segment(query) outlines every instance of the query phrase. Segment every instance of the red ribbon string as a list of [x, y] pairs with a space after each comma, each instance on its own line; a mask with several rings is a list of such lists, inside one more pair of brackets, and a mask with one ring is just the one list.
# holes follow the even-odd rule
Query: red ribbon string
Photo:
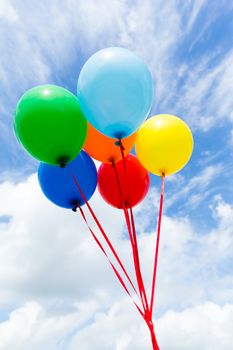
[[138, 293], [129, 275], [126, 270], [117, 253], [115, 249], [109, 239], [102, 226], [96, 216], [93, 210], [87, 200], [76, 178], [71, 174], [72, 177], [76, 186], [78, 189], [88, 209], [92, 216], [100, 231], [109, 247], [114, 256], [121, 268], [130, 284], [137, 295], [138, 295]]
[[[130, 212], [130, 216], [133, 234], [133, 238], [135, 243], [135, 250], [137, 266], [138, 273], [140, 282], [140, 286], [142, 295], [144, 301], [145, 309], [147, 311], [149, 311], [149, 307], [146, 293], [143, 279], [141, 271], [140, 261], [139, 256], [139, 251], [138, 247], [136, 230], [133, 212], [132, 207], [129, 208]], [[149, 314], [150, 313], [146, 312], [146, 317], [148, 318]]]
[[122, 286], [131, 299], [134, 304], [143, 318], [144, 318], [144, 315], [142, 311], [134, 300], [129, 291], [120, 274], [114, 265], [111, 261], [108, 255], [103, 246], [97, 237], [94, 232], [89, 225], [83, 210], [80, 206], [79, 209], [83, 219], [87, 226], [94, 239], [103, 253], [107, 259], [115, 274]]
[[145, 313], [145, 320], [149, 329], [151, 335], [151, 339], [153, 348], [153, 350], [159, 350], [159, 348], [156, 337], [154, 329], [154, 327], [151, 315], [149, 309], [149, 307], [146, 294], [143, 280], [140, 268], [140, 263], [138, 249], [137, 242], [137, 238], [134, 219], [132, 208], [130, 208], [131, 221], [132, 225], [133, 233], [136, 244], [135, 244], [137, 248], [136, 247], [137, 253], [138, 264], [137, 266], [140, 276], [141, 279], [142, 293], [145, 299], [146, 308]]
[[121, 184], [119, 178], [119, 177], [116, 166], [114, 161], [112, 162], [119, 192], [125, 218], [128, 231], [132, 249], [134, 265], [137, 282], [141, 299], [141, 300], [145, 314], [146, 314], [146, 306], [144, 302], [144, 299], [142, 289], [142, 283], [139, 274], [139, 270], [138, 261], [135, 243], [134, 236], [132, 232], [130, 219], [129, 214], [125, 206], [122, 190]]
[[[140, 286], [139, 289], [142, 296], [142, 302], [145, 307], [146, 314], [150, 313], [149, 312], [149, 306], [148, 302], [145, 288], [143, 279], [142, 277], [140, 263], [138, 246], [137, 241], [137, 237], [135, 224], [132, 207], [130, 205], [130, 215], [132, 230], [133, 232], [134, 248], [136, 260], [138, 277]], [[119, 140], [121, 155], [123, 163], [126, 184], [128, 191], [129, 202], [130, 204], [130, 199], [129, 182], [128, 177], [127, 168], [125, 160], [124, 147], [121, 140]]]
[[[123, 145], [121, 140], [119, 140], [119, 144], [121, 153], [122, 161], [123, 161], [123, 165], [125, 173], [125, 175], [127, 175], [127, 173], [125, 161], [125, 156], [124, 151], [125, 149]], [[128, 176], [126, 176], [126, 181], [128, 182]], [[126, 184], [128, 185], [128, 183]]]
[[158, 218], [157, 235], [156, 246], [154, 262], [153, 276], [152, 281], [152, 288], [150, 306], [150, 311], [151, 317], [152, 319], [153, 309], [154, 299], [157, 271], [158, 260], [159, 248], [160, 238], [161, 224], [163, 208], [164, 194], [165, 176], [166, 175], [162, 174], [162, 181], [160, 198], [160, 202]]
[[[81, 207], [79, 207], [82, 216], [86, 224], [94, 239], [106, 257], [115, 274], [122, 286], [133, 302], [142, 317], [145, 321], [150, 331], [153, 350], [160, 350], [156, 339], [152, 318], [155, 289], [157, 269], [159, 248], [161, 224], [164, 195], [164, 184], [165, 174], [162, 175], [162, 182], [158, 220], [157, 235], [152, 284], [152, 288], [150, 306], [149, 306], [145, 289], [144, 283], [141, 272], [136, 230], [132, 207], [129, 207], [129, 213], [124, 200], [123, 193], [116, 166], [114, 161], [112, 162], [115, 174], [123, 209], [131, 245], [132, 249], [134, 265], [136, 276], [140, 297], [143, 307], [144, 313], [140, 308], [131, 295], [122, 277], [108, 256], [103, 246], [89, 225]], [[139, 296], [137, 291], [125, 268], [108, 237], [87, 200], [76, 178], [71, 174], [75, 184], [79, 191], [88, 209], [101, 233], [128, 281], [137, 295]], [[127, 170], [124, 153], [124, 148], [121, 141], [119, 141], [123, 163], [126, 182], [126, 186], [129, 190], [128, 181]], [[130, 203], [130, 193], [128, 193], [128, 198]]]
[[152, 344], [153, 346], [153, 350], [160, 350], [159, 348], [155, 334], [153, 322], [151, 320], [147, 322], [148, 327], [150, 331]]
[[[136, 257], [136, 261], [137, 265], [136, 267], [138, 272], [139, 278], [140, 287], [139, 288], [141, 297], [143, 298], [142, 302], [145, 307], [144, 306], [145, 314], [145, 320], [148, 326], [151, 336], [152, 345], [154, 350], [159, 350], [159, 347], [156, 339], [153, 322], [152, 319], [152, 314], [150, 311], [149, 307], [146, 293], [144, 283], [141, 272], [139, 254], [135, 224], [132, 207], [130, 207], [130, 215], [131, 223], [133, 234], [134, 246]], [[127, 189], [129, 189], [129, 184], [127, 170], [125, 159], [124, 150], [124, 148], [121, 140], [119, 140], [119, 142], [121, 153], [123, 164], [126, 182]], [[130, 201], [130, 194], [128, 194], [129, 198], [129, 203]]]

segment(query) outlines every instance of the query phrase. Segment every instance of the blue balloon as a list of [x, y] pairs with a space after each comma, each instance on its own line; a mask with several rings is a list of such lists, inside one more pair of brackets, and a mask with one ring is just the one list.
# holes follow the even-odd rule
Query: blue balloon
[[81, 151], [79, 155], [64, 168], [57, 166], [41, 163], [38, 170], [38, 177], [40, 186], [45, 196], [55, 204], [61, 207], [72, 209], [81, 206], [85, 203], [71, 175], [75, 177], [83, 192], [87, 200], [89, 200], [95, 191], [97, 183], [97, 171], [93, 161], [85, 151]]
[[77, 93], [81, 108], [87, 120], [98, 130], [109, 137], [121, 139], [135, 132], [147, 117], [151, 109], [154, 91], [153, 90], [153, 80], [150, 72], [145, 63], [133, 53], [126, 49], [117, 47], [111, 47], [99, 51], [89, 58], [81, 70], [78, 82], [78, 88]]

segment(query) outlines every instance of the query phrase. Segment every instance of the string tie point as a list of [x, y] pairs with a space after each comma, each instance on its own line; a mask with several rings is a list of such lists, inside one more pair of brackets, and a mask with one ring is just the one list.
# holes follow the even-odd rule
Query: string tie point
[[119, 147], [120, 147], [120, 140], [119, 140], [115, 142], [115, 145]]
[[70, 160], [70, 157], [66, 156], [60, 156], [57, 160], [57, 165], [58, 163], [61, 168], [65, 168]]
[[122, 151], [126, 150], [125, 149], [124, 147], [121, 139], [118, 140], [119, 144], [119, 145]]
[[115, 162], [114, 158], [109, 159], [110, 163], [111, 161], [111, 166], [114, 167], [115, 166]]

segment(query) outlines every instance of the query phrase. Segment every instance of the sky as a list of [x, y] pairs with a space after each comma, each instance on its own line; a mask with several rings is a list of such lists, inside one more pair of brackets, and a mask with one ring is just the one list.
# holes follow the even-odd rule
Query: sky
[[[104, 47], [117, 46], [128, 48], [144, 59], [152, 73], [155, 87], [154, 101], [150, 116], [161, 113], [174, 114], [185, 120], [192, 130], [195, 144], [193, 155], [188, 165], [179, 173], [167, 178], [158, 272], [154, 319], [157, 337], [162, 350], [231, 350], [233, 341], [233, 104], [233, 3], [228, 0], [140, 0], [136, 1], [118, 0], [63, 0], [25, 1], [0, 0], [0, 350], [113, 350], [151, 350], [149, 333], [90, 236], [79, 215], [55, 206], [42, 195], [37, 179], [38, 162], [30, 157], [18, 143], [13, 131], [14, 112], [18, 99], [28, 89], [41, 84], [55, 84], [65, 87], [75, 94], [80, 71], [87, 58]], [[149, 293], [152, 270], [156, 223], [159, 200], [159, 178], [151, 175], [151, 186], [148, 196], [135, 210], [140, 253], [146, 286]], [[125, 236], [126, 230], [121, 212], [107, 205], [96, 191], [90, 202], [117, 247], [128, 269], [132, 272], [129, 243]]]

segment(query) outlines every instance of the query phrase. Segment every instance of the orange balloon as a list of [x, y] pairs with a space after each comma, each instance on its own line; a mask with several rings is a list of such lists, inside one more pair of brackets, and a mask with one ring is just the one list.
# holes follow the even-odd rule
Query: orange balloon
[[[101, 133], [97, 130], [88, 122], [88, 130], [85, 144], [84, 145], [84, 149], [91, 157], [104, 163], [111, 163], [113, 159], [116, 162], [122, 159], [120, 147], [118, 139], [111, 138]], [[133, 147], [136, 139], [136, 131], [135, 133], [123, 139], [122, 140], [122, 144], [124, 148], [124, 154], [127, 155]]]

